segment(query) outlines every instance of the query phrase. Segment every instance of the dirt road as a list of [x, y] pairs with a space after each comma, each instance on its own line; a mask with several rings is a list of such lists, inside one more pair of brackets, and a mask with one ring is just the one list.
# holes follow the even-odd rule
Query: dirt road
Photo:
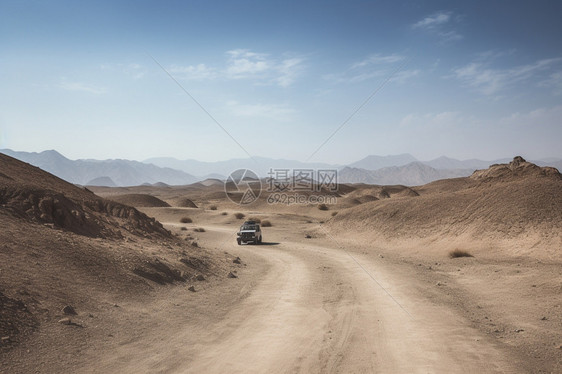
[[184, 303], [190, 309], [171, 318], [157, 305], [143, 311], [161, 322], [143, 327], [141, 339], [129, 339], [118, 344], [98, 361], [95, 369], [85, 368], [84, 372], [233, 373], [475, 373], [518, 372], [515, 361], [490, 338], [480, 332], [449, 308], [424, 296], [417, 281], [401, 268], [358, 253], [349, 253], [329, 239], [317, 240], [291, 238], [290, 232], [282, 229], [268, 230], [268, 246], [236, 246], [231, 226], [207, 226], [207, 236], [222, 249], [238, 255], [250, 266], [228, 284], [228, 289], [205, 290]]

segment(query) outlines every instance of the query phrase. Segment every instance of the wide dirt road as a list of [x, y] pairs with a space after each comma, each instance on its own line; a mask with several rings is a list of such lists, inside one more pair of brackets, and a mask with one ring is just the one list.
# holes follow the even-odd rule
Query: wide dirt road
[[[282, 229], [269, 230], [267, 239], [270, 245], [237, 247], [232, 234], [233, 228], [226, 226], [207, 226], [207, 237], [213, 236], [222, 249], [239, 255], [250, 264], [241, 277], [232, 281], [245, 295], [229, 306], [227, 298], [221, 300], [219, 293], [204, 302], [207, 308], [224, 308], [224, 313], [206, 313], [200, 308], [196, 317], [190, 318], [189, 313], [168, 324], [158, 324], [157, 334], [147, 326], [142, 344], [124, 344], [104, 356], [94, 372], [224, 373], [518, 373], [512, 357], [488, 337], [470, 326], [468, 322], [438, 300], [430, 300], [420, 292], [419, 285], [407, 272], [406, 268], [386, 263], [365, 254], [349, 253], [329, 239], [295, 239]], [[257, 264], [260, 271], [252, 272], [252, 263]]]

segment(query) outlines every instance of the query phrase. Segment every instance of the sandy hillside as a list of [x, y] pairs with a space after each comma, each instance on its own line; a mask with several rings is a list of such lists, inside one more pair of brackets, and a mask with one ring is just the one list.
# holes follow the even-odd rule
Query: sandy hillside
[[471, 177], [438, 181], [395, 194], [390, 193], [388, 199], [380, 199], [381, 195], [374, 194], [378, 200], [340, 211], [329, 224], [332, 229], [345, 235], [345, 231], [355, 232], [385, 241], [413, 239], [434, 243], [441, 241], [453, 242], [468, 248], [492, 245], [510, 253], [526, 254], [543, 259], [559, 259], [562, 245], [562, 177], [556, 169], [536, 166], [517, 157], [509, 164], [495, 165], [485, 170], [476, 171]]
[[213, 278], [213, 273], [226, 279], [228, 255], [216, 256], [201, 248], [190, 238], [179, 239], [157, 221], [132, 207], [98, 197], [88, 190], [74, 186], [37, 168], [0, 154], [0, 298], [0, 373], [35, 372], [41, 364], [41, 372], [66, 372], [84, 359], [78, 352], [94, 344], [106, 344], [124, 322], [140, 317], [141, 309], [128, 309], [127, 304], [139, 302], [148, 303], [158, 300], [161, 285], [176, 284], [188, 294], [187, 287], [194, 283], [197, 275]]
[[150, 195], [144, 194], [124, 194], [122, 195], [116, 195], [110, 198], [111, 200], [127, 205], [137, 207], [169, 207], [170, 205], [164, 201], [161, 200], [156, 197]]

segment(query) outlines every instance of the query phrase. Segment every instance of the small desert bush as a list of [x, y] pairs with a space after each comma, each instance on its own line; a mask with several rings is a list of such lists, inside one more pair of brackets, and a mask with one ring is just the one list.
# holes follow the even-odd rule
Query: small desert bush
[[337, 211], [333, 211], [331, 214], [333, 216], [335, 216], [339, 213]]
[[474, 257], [473, 255], [468, 252], [464, 250], [458, 249], [456, 249], [449, 252], [449, 256], [450, 258], [469, 257]]
[[191, 218], [189, 217], [182, 217], [180, 220], [181, 223], [191, 223], [193, 222]]
[[187, 227], [181, 227], [180, 230], [182, 231], [186, 231], [187, 229]]
[[264, 227], [271, 227], [272, 225], [272, 224], [269, 220], [265, 220], [261, 222], [261, 226]]
[[325, 211], [329, 209], [327, 205], [325, 204], [320, 204], [319, 206], [318, 204], [318, 209], [321, 210]]
[[242, 219], [246, 216], [242, 213], [236, 213], [234, 214], [235, 218], [240, 219]]
[[221, 215], [225, 216], [229, 213], [226, 212], [222, 212]]
[[217, 206], [216, 205], [212, 205], [208, 208], [211, 210], [217, 210]]
[[252, 221], [253, 221], [257, 223], [261, 223], [261, 219], [259, 218], [254, 218], [252, 217], [247, 220]]
[[203, 228], [195, 228], [194, 231], [197, 232], [204, 232], [207, 231]]

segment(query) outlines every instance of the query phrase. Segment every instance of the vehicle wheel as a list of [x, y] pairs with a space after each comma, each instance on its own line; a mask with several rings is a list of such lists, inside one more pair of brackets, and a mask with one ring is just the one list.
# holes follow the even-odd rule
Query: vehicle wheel
[[258, 241], [258, 244], [261, 244], [262, 242], [262, 237], [260, 237]]
[[238, 245], [241, 245], [241, 241], [239, 238], [237, 241]]

